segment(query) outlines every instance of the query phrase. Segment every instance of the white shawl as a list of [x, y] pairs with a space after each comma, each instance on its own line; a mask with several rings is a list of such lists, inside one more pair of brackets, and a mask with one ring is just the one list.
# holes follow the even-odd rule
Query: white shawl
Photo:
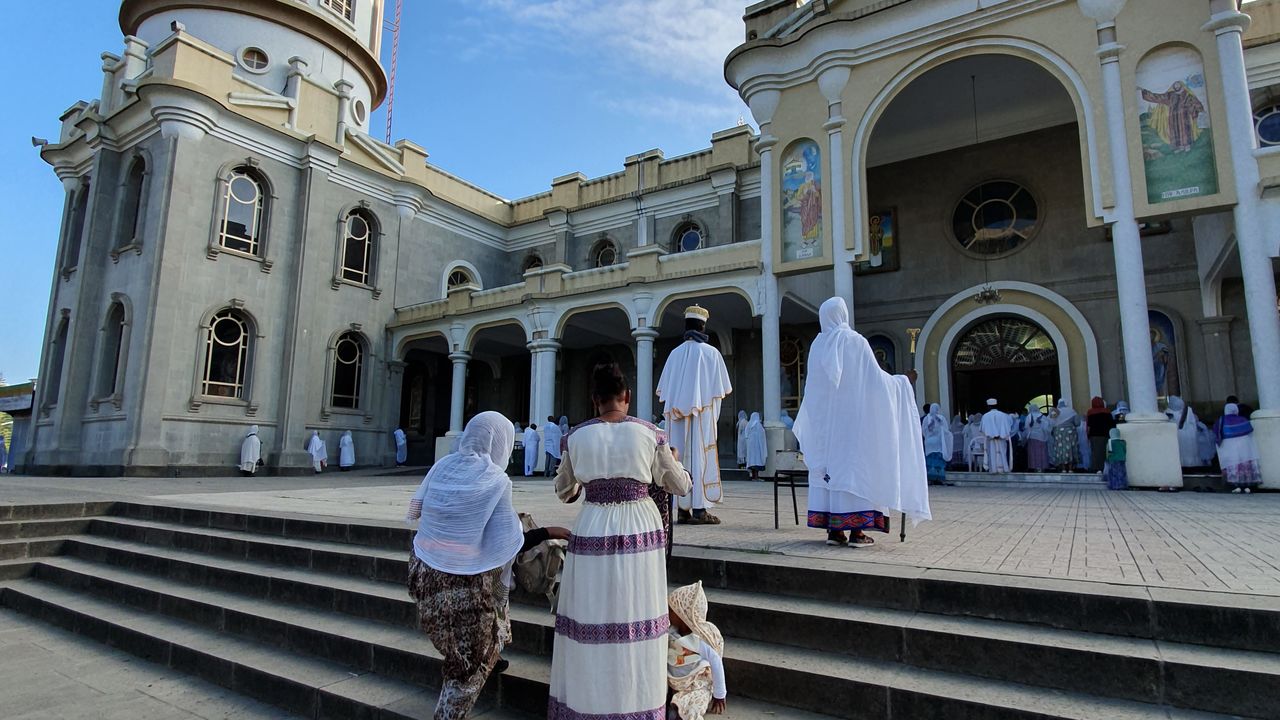
[[940, 453], [946, 461], [951, 459], [953, 452], [953, 436], [949, 426], [941, 413], [940, 405], [935, 403], [930, 406], [930, 412], [922, 420], [922, 433], [926, 457], [930, 453]]
[[748, 422], [744, 432], [746, 463], [748, 467], [757, 467], [764, 468], [767, 464], [767, 438], [759, 412], [753, 412]]
[[505, 465], [514, 445], [514, 429], [512, 423], [499, 413], [490, 411], [478, 414], [467, 424], [456, 452], [445, 457], [433, 466], [414, 494], [408, 519], [418, 521], [418, 530], [414, 540], [414, 553], [427, 565], [439, 571], [457, 575], [476, 575], [504, 566], [512, 560], [523, 544], [522, 526], [511, 502], [512, 484], [505, 471]]
[[907, 377], [887, 374], [881, 369], [866, 339], [848, 325], [848, 310], [842, 298], [830, 298], [820, 307], [821, 332], [811, 346], [804, 398], [793, 428], [814, 483], [828, 476], [830, 490], [853, 494], [868, 500], [876, 510], [905, 512], [914, 523], [931, 518], [919, 417], [913, 389]]

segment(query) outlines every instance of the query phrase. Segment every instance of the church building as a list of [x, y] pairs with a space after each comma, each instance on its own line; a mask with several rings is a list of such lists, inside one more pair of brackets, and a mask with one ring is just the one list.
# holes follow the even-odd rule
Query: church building
[[575, 424], [591, 415], [586, 371], [604, 353], [623, 364], [634, 387], [634, 415], [653, 418], [655, 372], [683, 334], [683, 308], [695, 302], [710, 311], [709, 334], [726, 359], [734, 390], [722, 409], [720, 437], [730, 439], [737, 410], [761, 411], [775, 448], [803, 396], [807, 350], [818, 331], [816, 307], [840, 294], [888, 372], [915, 371], [918, 402], [939, 402], [948, 416], [981, 410], [993, 395], [1006, 410], [1065, 399], [1082, 412], [1094, 396], [1127, 401], [1131, 485], [1178, 484], [1177, 439], [1163, 409], [1177, 395], [1211, 418], [1233, 393], [1252, 406], [1267, 483], [1280, 483], [1280, 339], [1275, 260], [1280, 254], [1280, 0], [808, 0], [764, 0], [744, 9], [743, 43], [725, 59], [725, 79], [745, 100], [756, 123], [715, 132], [707, 149], [674, 158], [654, 148], [625, 158], [619, 172], [594, 179], [570, 171], [527, 198], [504, 199], [432, 165], [422, 144], [373, 138], [369, 114], [385, 100], [388, 77], [379, 62], [384, 0], [123, 0], [120, 13], [124, 52], [103, 55], [101, 98], [69, 107], [57, 139], [40, 150], [65, 187], [65, 207], [25, 471], [164, 475], [229, 472], [247, 426], [258, 425], [269, 472], [310, 472], [305, 441], [317, 430], [330, 446], [351, 430], [360, 465], [391, 464], [397, 426], [408, 434], [411, 464], [431, 463], [475, 412], [494, 409], [523, 424], [566, 415]]

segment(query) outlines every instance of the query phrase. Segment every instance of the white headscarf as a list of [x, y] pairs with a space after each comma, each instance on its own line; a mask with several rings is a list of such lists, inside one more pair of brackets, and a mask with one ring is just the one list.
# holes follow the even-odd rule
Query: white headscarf
[[870, 502], [880, 512], [903, 511], [915, 522], [931, 518], [919, 418], [914, 391], [907, 377], [888, 374], [881, 370], [867, 341], [849, 326], [847, 308], [843, 299], [836, 297], [823, 302], [819, 312], [822, 330], [811, 346], [804, 398], [793, 431], [799, 441], [813, 484], [826, 482], [831, 490], [856, 495]]
[[759, 412], [752, 412], [744, 432], [747, 467], [765, 467], [767, 463], [767, 438]]
[[557, 459], [561, 459], [561, 447], [562, 433], [558, 424], [553, 421], [549, 421], [543, 428], [544, 434], [545, 451]]
[[922, 420], [922, 433], [926, 455], [935, 452], [942, 454], [945, 459], [950, 459], [953, 453], [953, 436], [944, 416], [941, 415], [941, 408], [939, 404], [935, 403], [930, 405], [929, 412]]
[[1059, 415], [1054, 423], [1055, 427], [1070, 424], [1074, 422], [1078, 416], [1076, 412], [1070, 405], [1066, 398], [1061, 398], [1056, 405], [1059, 411]]
[[523, 543], [522, 525], [511, 503], [512, 486], [504, 468], [514, 445], [514, 425], [499, 413], [490, 411], [478, 414], [466, 426], [456, 451], [434, 465], [413, 496], [423, 504], [413, 548], [417, 557], [434, 569], [456, 575], [476, 575], [504, 566], [513, 559]]

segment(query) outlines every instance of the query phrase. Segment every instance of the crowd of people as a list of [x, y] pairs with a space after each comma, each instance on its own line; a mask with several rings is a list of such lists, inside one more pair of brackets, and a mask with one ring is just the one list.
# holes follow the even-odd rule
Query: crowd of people
[[[947, 469], [964, 468], [995, 473], [1024, 472], [1085, 472], [1101, 474], [1111, 489], [1127, 488], [1127, 447], [1120, 429], [1131, 409], [1123, 399], [1110, 408], [1102, 397], [1094, 397], [1084, 416], [1079, 415], [1064, 397], [1046, 411], [1034, 402], [1016, 414], [1000, 410], [997, 398], [987, 400], [988, 412], [971, 414], [965, 420], [957, 413], [948, 424], [937, 404], [926, 406], [921, 421], [923, 444], [930, 484], [945, 484]], [[1181, 397], [1168, 397], [1164, 416], [1176, 426], [1180, 465], [1185, 469], [1220, 469], [1225, 482], [1236, 492], [1248, 493], [1261, 484], [1258, 453], [1247, 406], [1242, 407], [1234, 396], [1228, 398], [1221, 417], [1209, 427]]]

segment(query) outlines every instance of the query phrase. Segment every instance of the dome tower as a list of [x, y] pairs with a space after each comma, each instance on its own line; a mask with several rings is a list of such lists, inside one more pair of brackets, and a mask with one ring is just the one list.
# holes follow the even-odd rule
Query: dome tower
[[311, 79], [329, 88], [343, 79], [351, 84], [350, 126], [368, 133], [371, 111], [383, 103], [387, 90], [387, 76], [379, 61], [384, 0], [123, 0], [119, 17], [121, 30], [154, 46], [171, 33], [171, 22], [181, 22], [191, 34], [236, 58], [235, 72], [257, 84], [279, 93], [285, 87], [291, 59], [297, 57], [306, 62]]

